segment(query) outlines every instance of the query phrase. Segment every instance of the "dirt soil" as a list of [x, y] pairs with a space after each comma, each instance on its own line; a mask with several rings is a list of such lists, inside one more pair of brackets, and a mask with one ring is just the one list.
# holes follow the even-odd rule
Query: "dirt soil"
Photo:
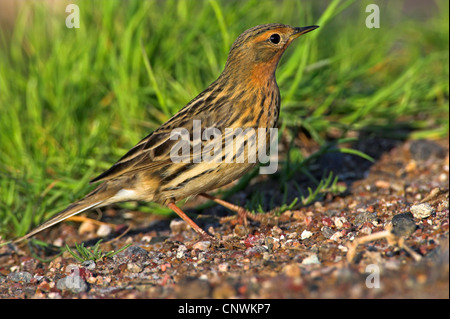
[[[49, 262], [41, 259], [51, 257], [51, 249], [33, 244], [16, 246], [11, 244], [0, 248], [0, 298], [292, 298], [449, 298], [449, 138], [441, 141], [410, 141], [402, 142], [385, 139], [361, 141], [357, 147], [375, 157], [375, 164], [350, 155], [325, 155], [315, 164], [317, 172], [332, 170], [339, 174], [341, 186], [346, 186], [346, 191], [338, 196], [329, 194], [307, 207], [296, 207], [279, 215], [269, 213], [264, 223], [249, 221], [247, 228], [234, 222], [218, 223], [221, 216], [233, 214], [218, 206], [213, 206], [196, 215], [193, 210], [186, 210], [200, 225], [222, 241], [221, 246], [201, 239], [180, 220], [114, 207], [106, 209], [98, 216], [94, 212], [87, 215], [92, 218], [99, 217], [103, 224], [97, 224], [88, 220], [81, 223], [74, 221], [63, 223], [39, 234], [36, 238], [56, 246], [85, 242], [86, 246], [93, 245], [102, 237], [101, 251], [106, 252], [131, 244], [128, 248], [114, 256], [95, 261], [79, 262], [67, 252]], [[282, 202], [282, 195], [276, 181], [259, 176], [246, 188], [228, 199], [238, 204], [245, 203], [257, 189], [263, 195], [264, 209], [270, 210], [269, 203]], [[307, 178], [299, 174], [292, 178], [305, 190]], [[191, 206], [197, 205], [201, 200], [193, 200]], [[293, 192], [287, 202], [298, 195]]]

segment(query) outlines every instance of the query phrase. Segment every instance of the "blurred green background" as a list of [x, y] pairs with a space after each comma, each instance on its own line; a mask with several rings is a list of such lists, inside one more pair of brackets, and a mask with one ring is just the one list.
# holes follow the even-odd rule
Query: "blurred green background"
[[[92, 1], [42, 1], [0, 1], [0, 236], [8, 238], [25, 234], [28, 230], [81, 197], [92, 187], [88, 181], [109, 167], [131, 147], [182, 107], [217, 78], [224, 66], [229, 48], [236, 37], [247, 28], [260, 24], [277, 22], [298, 26], [317, 24], [320, 28], [303, 37], [291, 46], [280, 63], [277, 74], [282, 100], [280, 127], [285, 135], [293, 139], [300, 128], [318, 145], [355, 135], [359, 131], [402, 138], [447, 138], [449, 126], [449, 1], [292, 1], [228, 1], [210, 0], [124, 1], [114, 0]], [[76, 3], [80, 10], [80, 29], [66, 28], [66, 5]], [[366, 5], [376, 3], [380, 9], [380, 28], [366, 28]], [[286, 151], [291, 162], [306, 163], [305, 155], [295, 146]]]

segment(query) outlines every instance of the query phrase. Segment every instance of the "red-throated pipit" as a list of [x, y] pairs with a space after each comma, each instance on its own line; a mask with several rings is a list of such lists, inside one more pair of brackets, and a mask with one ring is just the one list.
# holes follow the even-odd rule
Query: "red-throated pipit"
[[[275, 76], [275, 72], [280, 58], [292, 41], [301, 35], [313, 30], [319, 26], [296, 27], [280, 24], [265, 24], [248, 29], [238, 37], [232, 46], [223, 72], [214, 82], [165, 123], [137, 144], [108, 170], [91, 181], [102, 183], [82, 199], [72, 204], [54, 217], [15, 242], [25, 239], [65, 219], [87, 210], [125, 201], [152, 201], [171, 208], [196, 231], [203, 237], [211, 237], [186, 215], [175, 203], [190, 196], [201, 195], [238, 212], [242, 216], [252, 217], [252, 214], [239, 207], [204, 193], [236, 180], [257, 164], [246, 159], [243, 163], [226, 161], [226, 158], [236, 158], [241, 152], [248, 155], [249, 139], [245, 138], [227, 154], [226, 148], [219, 155], [219, 160], [209, 161], [194, 161], [196, 145], [194, 139], [190, 138], [190, 148], [195, 150], [185, 161], [174, 161], [170, 154], [178, 141], [171, 138], [171, 132], [180, 128], [192, 135], [194, 120], [200, 121], [202, 129], [213, 127], [222, 132], [227, 128], [256, 129], [262, 128], [267, 129], [276, 127], [280, 109], [280, 95]], [[199, 143], [204, 144], [208, 141], [200, 139]], [[223, 134], [221, 142], [227, 137]]]

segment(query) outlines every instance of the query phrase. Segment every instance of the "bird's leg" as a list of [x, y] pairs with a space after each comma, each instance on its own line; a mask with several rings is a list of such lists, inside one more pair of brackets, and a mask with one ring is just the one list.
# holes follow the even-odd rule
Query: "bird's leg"
[[170, 202], [167, 206], [171, 209], [180, 217], [190, 226], [199, 234], [205, 239], [215, 241], [216, 239], [207, 233], [200, 227], [190, 218], [178, 207], [174, 204], [176, 203]]
[[221, 218], [220, 222], [223, 223], [237, 218], [243, 222], [244, 226], [247, 226], [247, 219], [249, 219], [260, 222], [262, 221], [262, 217], [253, 213], [249, 212], [249, 211], [242, 207], [228, 202], [211, 195], [204, 193], [199, 194], [199, 195], [215, 202], [218, 204], [223, 206], [237, 213], [237, 217], [235, 216]]

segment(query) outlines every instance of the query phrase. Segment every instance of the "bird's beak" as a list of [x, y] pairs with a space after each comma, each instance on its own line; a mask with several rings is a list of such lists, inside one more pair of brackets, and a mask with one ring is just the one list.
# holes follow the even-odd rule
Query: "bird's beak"
[[293, 39], [294, 39], [302, 35], [318, 28], [320, 27], [316, 25], [312, 25], [314, 26], [300, 27], [298, 27], [294, 28], [294, 33], [289, 37]]

